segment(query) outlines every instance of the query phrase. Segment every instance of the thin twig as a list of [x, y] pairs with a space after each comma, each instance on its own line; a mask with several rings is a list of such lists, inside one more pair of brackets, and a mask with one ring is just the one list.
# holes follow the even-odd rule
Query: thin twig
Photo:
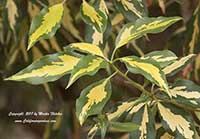
[[46, 8], [47, 6], [47, 5], [39, 0], [37, 0], [35, 1], [43, 7]]
[[137, 46], [136, 42], [132, 42], [132, 44], [134, 48], [138, 53], [140, 56], [144, 56], [144, 54], [142, 50], [141, 50], [139, 46]]
[[123, 73], [113, 64], [111, 64], [114, 70], [117, 71], [118, 75], [119, 74], [126, 79], [126, 80], [130, 82], [132, 86], [133, 86], [139, 90], [145, 93], [149, 94], [149, 92], [143, 88], [143, 86], [134, 81], [127, 76]]

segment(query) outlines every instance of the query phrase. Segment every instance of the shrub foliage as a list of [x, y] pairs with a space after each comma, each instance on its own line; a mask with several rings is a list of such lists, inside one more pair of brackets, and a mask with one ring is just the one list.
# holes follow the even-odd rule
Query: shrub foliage
[[[101, 70], [106, 71], [107, 75], [100, 80], [98, 80], [83, 89], [76, 101], [76, 115], [81, 125], [85, 124], [90, 127], [88, 137], [92, 138], [100, 133], [101, 137], [105, 138], [107, 132], [128, 132], [131, 139], [146, 139], [165, 138], [165, 136], [170, 136], [176, 138], [198, 139], [197, 125], [193, 118], [193, 113], [198, 113], [200, 110], [200, 86], [189, 80], [181, 79], [172, 82], [168, 79], [175, 75], [183, 69], [194, 60], [196, 56], [192, 51], [187, 55], [183, 57], [179, 57], [170, 50], [153, 51], [144, 55], [138, 56], [132, 54], [125, 56], [118, 55], [124, 48], [130, 44], [135, 44], [137, 40], [146, 37], [148, 40], [148, 34], [156, 34], [162, 32], [175, 23], [181, 22], [182, 18], [177, 16], [169, 17], [160, 16], [158, 17], [148, 17], [148, 12], [144, 0], [115, 0], [114, 5], [118, 10], [121, 17], [123, 15], [127, 22], [120, 30], [116, 38], [111, 38], [116, 41], [111, 44], [109, 39], [112, 34], [112, 26], [110, 14], [108, 9], [104, 0], [94, 0], [90, 2], [83, 0], [80, 9], [80, 15], [86, 26], [86, 35], [85, 39], [81, 39], [78, 33], [72, 32], [79, 42], [71, 43], [64, 47], [64, 51], [53, 54], [46, 55], [32, 63], [31, 65], [5, 80], [21, 81], [25, 81], [31, 84], [41, 84], [57, 80], [63, 76], [69, 74], [70, 76], [68, 84], [65, 89], [67, 89], [80, 78], [87, 75], [92, 76]], [[61, 26], [67, 11], [63, 8], [68, 4], [64, 0], [63, 2], [43, 8], [41, 11], [32, 21], [29, 33], [29, 38], [27, 50], [34, 48], [34, 44], [45, 39], [51, 39], [56, 33]], [[117, 105], [115, 109], [109, 110], [107, 105], [113, 93], [112, 86], [114, 76], [121, 76], [127, 83], [140, 91], [140, 96], [124, 101]], [[130, 74], [144, 76], [144, 85], [143, 85], [134, 80]], [[11, 22], [10, 26], [13, 30], [15, 22]], [[197, 13], [195, 13], [194, 18], [198, 18]], [[108, 51], [104, 51], [109, 47]]]

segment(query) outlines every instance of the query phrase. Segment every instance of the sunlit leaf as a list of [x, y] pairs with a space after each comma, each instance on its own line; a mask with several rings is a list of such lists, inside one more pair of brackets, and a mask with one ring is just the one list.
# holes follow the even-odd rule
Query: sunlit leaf
[[120, 47], [117, 45], [123, 44], [126, 40], [129, 36], [130, 37], [133, 31], [134, 25], [134, 23], [129, 23], [125, 25], [124, 25], [122, 29], [120, 31], [116, 39], [115, 45], [118, 46], [115, 48]]
[[44, 8], [40, 13], [40, 14], [33, 19], [30, 30], [29, 34], [29, 42], [28, 49], [30, 49], [38, 40], [43, 39], [47, 39], [51, 37], [55, 34], [57, 30], [60, 26], [60, 23], [62, 19], [64, 10], [63, 4], [61, 3], [62, 4], [57, 4], [52, 6], [48, 8]]
[[162, 119], [162, 121], [163, 127], [167, 130], [171, 132], [175, 135], [175, 138], [181, 138], [194, 139], [194, 134], [195, 136], [194, 129], [192, 124], [192, 120], [189, 114], [183, 110], [174, 106], [165, 105], [160, 103], [158, 103], [158, 107], [160, 115]]
[[106, 4], [104, 0], [96, 0], [94, 4], [93, 5], [94, 8], [99, 10], [105, 14], [106, 15], [106, 19], [108, 23], [107, 23], [105, 32], [99, 32], [95, 27], [95, 26], [88, 24], [86, 27], [86, 31], [87, 33], [85, 35], [85, 41], [96, 45], [101, 46], [107, 38], [110, 33], [111, 29], [111, 25], [108, 14], [109, 14]]
[[[159, 17], [155, 18], [151, 17], [146, 17], [136, 20], [135, 24], [131, 25], [133, 26], [128, 25], [122, 29], [122, 30], [119, 35], [122, 36], [122, 34], [126, 33], [125, 34], [127, 35], [123, 35], [123, 36], [127, 36], [122, 38], [124, 39], [121, 39], [120, 36], [117, 42], [116, 40], [116, 47], [115, 49], [119, 48], [126, 44], [132, 40], [137, 39], [143, 36], [148, 33], [152, 33], [153, 34], [158, 33], [163, 31], [171, 25], [180, 20], [182, 19], [179, 17]], [[127, 34], [127, 30], [128, 30], [128, 34]]]
[[151, 59], [143, 59], [133, 56], [128, 56], [130, 57], [125, 57], [120, 59], [121, 61], [125, 63], [129, 71], [136, 74], [141, 74], [147, 79], [153, 83], [159, 86], [164, 89], [165, 89], [169, 96], [171, 96], [169, 90], [165, 75], [164, 74], [159, 65], [155, 60]]
[[200, 86], [199, 86], [191, 81], [187, 80], [178, 80], [177, 82], [176, 80], [176, 84], [175, 82], [170, 90], [171, 93], [173, 98], [180, 104], [185, 104], [183, 105], [199, 108], [200, 104]]
[[[69, 45], [71, 49], [72, 48], [75, 49], [79, 51], [89, 53], [93, 55], [98, 55], [96, 56], [104, 57], [104, 56], [100, 48], [96, 45], [88, 43], [73, 43]], [[66, 48], [67, 50], [67, 47]]]
[[82, 125], [87, 118], [89, 116], [99, 114], [102, 110], [105, 105], [109, 99], [111, 95], [111, 87], [110, 83], [109, 78], [96, 82], [84, 89], [81, 93], [80, 97], [77, 99], [76, 104], [76, 113], [80, 123]]
[[40, 84], [52, 81], [54, 81], [60, 78], [71, 71], [74, 67], [79, 61], [80, 58], [77, 57], [66, 53], [63, 52], [55, 54], [45, 56], [32, 63], [31, 65], [21, 71], [10, 77], [5, 80], [24, 81], [25, 81], [32, 84]]
[[86, 2], [87, 1], [83, 0], [83, 2], [81, 8], [81, 15], [84, 21], [89, 24], [93, 25], [99, 32], [104, 32], [106, 28], [107, 24], [107, 19], [105, 14], [101, 11], [97, 9], [97, 10]]
[[102, 58], [90, 55], [84, 57], [82, 57], [78, 64], [74, 68], [71, 73], [71, 75], [67, 88], [73, 84], [76, 80], [82, 76], [86, 75], [90, 75], [91, 76], [95, 74], [99, 69], [106, 68], [107, 62], [102, 59]]
[[155, 121], [150, 109], [147, 105], [146, 105], [142, 107], [133, 117], [132, 121], [137, 124], [139, 125], [139, 129], [135, 131], [131, 132], [130, 137], [130, 139], [136, 139], [134, 138], [141, 139], [155, 139], [156, 134], [155, 125]]
[[172, 76], [181, 70], [194, 59], [195, 55], [194, 54], [190, 54], [190, 55], [184, 57], [179, 60], [176, 61], [170, 65], [164, 68], [163, 71], [165, 74], [165, 75], [170, 76]]
[[163, 68], [169, 65], [170, 64], [171, 64], [176, 61], [177, 58], [178, 60], [178, 57], [172, 52], [168, 50], [164, 50], [162, 51], [154, 51], [147, 54], [145, 54], [144, 59], [152, 58], [153, 59], [158, 62], [161, 68]]
[[137, 99], [138, 100], [124, 102], [117, 106], [117, 108], [114, 112], [110, 113], [107, 114], [107, 116], [109, 120], [109, 121], [114, 120], [115, 120], [120, 117], [123, 113], [128, 112], [131, 114], [135, 113], [136, 112], [141, 108], [141, 104], [144, 105], [145, 103], [146, 100], [147, 102], [147, 97], [143, 97], [143, 96]]

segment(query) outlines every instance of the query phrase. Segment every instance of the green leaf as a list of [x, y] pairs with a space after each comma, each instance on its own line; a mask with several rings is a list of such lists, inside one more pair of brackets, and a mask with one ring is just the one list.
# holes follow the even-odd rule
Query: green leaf
[[81, 16], [84, 21], [88, 24], [93, 25], [98, 31], [99, 32], [104, 32], [106, 30], [107, 22], [107, 16], [101, 11], [97, 9], [97, 10], [86, 2], [87, 1], [83, 0], [83, 2], [81, 6]]
[[40, 13], [40, 14], [33, 19], [30, 30], [29, 35], [29, 41], [28, 50], [39, 40], [43, 39], [47, 39], [51, 37], [55, 34], [57, 30], [60, 26], [64, 11], [64, 8], [62, 2], [61, 4], [57, 4], [52, 6], [48, 8], [44, 8]]
[[108, 121], [106, 117], [106, 115], [99, 115], [98, 117], [100, 125], [101, 133], [101, 138], [104, 139], [105, 138], [107, 129], [109, 125]]
[[[121, 47], [126, 44], [132, 40], [138, 39], [139, 38], [143, 36], [148, 33], [152, 33], [153, 34], [158, 33], [163, 31], [171, 25], [178, 21], [182, 19], [183, 18], [177, 17], [159, 17], [155, 18], [149, 17], [146, 17], [136, 20], [135, 24], [131, 26], [129, 25], [128, 25], [120, 31], [119, 35], [122, 36], [127, 36], [122, 38], [118, 37], [119, 38], [116, 42], [116, 48], [114, 49], [117, 49]], [[125, 33], [127, 35], [121, 35]]]
[[23, 81], [25, 81], [32, 84], [42, 84], [47, 82], [54, 81], [60, 78], [66, 74], [70, 73], [70, 72], [79, 61], [80, 58], [71, 54], [70, 54], [62, 52], [60, 53], [58, 53], [50, 55], [45, 56], [34, 62], [29, 66], [21, 71], [10, 77], [4, 80]]
[[195, 55], [196, 54], [191, 54], [189, 55], [184, 57], [179, 60], [176, 61], [172, 64], [164, 68], [163, 71], [165, 74], [165, 75], [169, 76], [173, 76], [174, 75], [181, 70], [194, 59]]
[[169, 105], [165, 104], [165, 105], [161, 103], [158, 103], [158, 107], [160, 115], [162, 119], [162, 123], [165, 130], [169, 131], [171, 133], [176, 137], [174, 138], [179, 138], [196, 139], [194, 138], [195, 134], [194, 129], [192, 122], [192, 118], [188, 113], [181, 109], [173, 105]]
[[121, 104], [117, 106], [117, 108], [114, 112], [110, 113], [107, 114], [108, 119], [109, 121], [113, 121], [120, 117], [123, 113], [128, 112], [131, 114], [132, 114], [141, 108], [141, 104], [143, 104], [144, 105], [147, 100], [147, 97], [145, 96], [141, 96], [141, 97], [133, 101], [126, 101], [121, 103]]
[[164, 89], [165, 89], [169, 96], [171, 96], [169, 90], [165, 75], [164, 74], [159, 65], [155, 60], [151, 59], [143, 59], [133, 56], [128, 56], [130, 57], [126, 57], [119, 59], [126, 64], [126, 66], [130, 72], [137, 74], [141, 74], [142, 75], [147, 79], [153, 83]]
[[90, 75], [91, 76], [98, 72], [99, 69], [106, 68], [107, 66], [107, 62], [103, 59], [102, 58], [90, 55], [82, 57], [80, 61], [78, 63], [74, 68], [71, 73], [71, 75], [67, 88], [73, 84], [76, 80], [82, 76], [86, 75]]
[[115, 0], [116, 4], [117, 7], [120, 12], [130, 21], [134, 21], [139, 18], [141, 18], [145, 16], [147, 16], [147, 10], [145, 6], [144, 7], [144, 2], [146, 1], [142, 0]]
[[[100, 48], [96, 45], [88, 43], [73, 43], [69, 45], [69, 47], [79, 51], [89, 53], [93, 55], [98, 55], [96, 56], [104, 57], [104, 55]], [[68, 47], [65, 48], [68, 49]]]
[[76, 113], [80, 123], [82, 125], [87, 118], [89, 116], [99, 114], [102, 110], [109, 99], [111, 95], [111, 88], [110, 79], [108, 78], [94, 83], [89, 86], [82, 91], [80, 97], [77, 99], [76, 104]]
[[138, 129], [140, 127], [138, 125], [131, 122], [123, 122], [125, 123], [117, 122], [112, 122], [110, 123], [111, 129], [111, 130], [119, 132], [131, 132]]
[[158, 62], [161, 68], [163, 68], [171, 64], [177, 60], [175, 59], [179, 58], [172, 52], [168, 50], [165, 50], [161, 51], [154, 51], [147, 54], [145, 54], [144, 59], [152, 58], [153, 59]]
[[197, 117], [200, 122], [200, 112], [195, 112], [195, 114]]
[[191, 107], [198, 108], [199, 108], [200, 104], [200, 86], [197, 85], [191, 81], [187, 80], [179, 80], [175, 82], [170, 90], [172, 96], [179, 104], [183, 104]]
[[135, 131], [130, 133], [130, 139], [155, 139], [156, 135], [155, 125], [155, 121], [150, 109], [150, 108], [146, 105], [142, 107], [133, 117], [132, 121], [137, 124], [139, 125], [139, 129]]

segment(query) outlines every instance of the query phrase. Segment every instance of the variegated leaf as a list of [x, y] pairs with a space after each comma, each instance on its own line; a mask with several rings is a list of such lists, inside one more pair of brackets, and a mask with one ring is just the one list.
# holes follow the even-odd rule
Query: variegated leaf
[[102, 110], [105, 105], [109, 99], [111, 95], [111, 88], [110, 79], [108, 78], [94, 83], [89, 86], [82, 91], [80, 97], [77, 99], [76, 104], [76, 113], [80, 123], [82, 125], [87, 118], [89, 116], [99, 114]]
[[122, 29], [120, 31], [116, 39], [115, 45], [118, 47], [115, 48], [120, 47], [117, 45], [122, 45], [120, 44], [124, 45], [123, 44], [126, 40], [129, 36], [130, 37], [133, 32], [134, 24], [135, 23], [129, 23], [125, 25], [124, 25]]
[[40, 14], [33, 19], [30, 30], [29, 35], [29, 42], [28, 49], [30, 49], [38, 40], [43, 39], [47, 39], [51, 37], [55, 34], [57, 30], [60, 26], [64, 11], [64, 8], [62, 2], [61, 4], [57, 4], [52, 6], [48, 8], [44, 8], [40, 13]]
[[158, 103], [158, 107], [160, 115], [162, 119], [162, 123], [165, 130], [170, 131], [175, 137], [176, 138], [181, 138], [194, 139], [195, 134], [194, 129], [192, 122], [192, 119], [188, 113], [181, 109], [174, 106], [169, 105], [165, 104], [165, 105], [161, 103]]
[[163, 71], [165, 74], [165, 75], [170, 76], [172, 76], [181, 70], [194, 59], [195, 55], [196, 54], [191, 54], [189, 55], [184, 57], [176, 61], [170, 65], [164, 68]]
[[133, 117], [132, 121], [137, 124], [139, 125], [139, 130], [134, 131], [130, 133], [130, 139], [155, 139], [156, 135], [155, 125], [155, 121], [150, 109], [148, 106], [149, 105], [146, 105], [142, 107]]
[[191, 81], [187, 80], [179, 80], [174, 84], [173, 84], [172, 88], [170, 90], [172, 96], [179, 104], [183, 104], [191, 107], [199, 108], [200, 104], [200, 86], [197, 85]]
[[103, 33], [102, 33], [97, 30], [96, 29], [94, 26], [88, 25], [87, 27], [86, 25], [86, 30], [87, 34], [86, 32], [85, 37], [86, 42], [93, 43], [91, 44], [99, 45], [103, 44], [103, 37], [104, 39]]
[[113, 121], [120, 117], [123, 113], [128, 112], [130, 113], [128, 114], [133, 114], [139, 110], [145, 103], [147, 101], [147, 97], [146, 96], [142, 96], [136, 100], [127, 102], [124, 102], [117, 106], [117, 108], [114, 112], [110, 113], [107, 114], [108, 119], [109, 121]]
[[84, 21], [88, 24], [93, 25], [98, 31], [99, 32], [104, 32], [106, 30], [107, 22], [107, 16], [101, 11], [97, 9], [97, 10], [86, 2], [87, 1], [83, 0], [83, 2], [81, 6], [81, 16]]
[[[69, 45], [69, 47], [79, 51], [89, 53], [93, 55], [98, 55], [96, 56], [104, 57], [104, 55], [100, 48], [96, 45], [88, 43], [73, 43]], [[68, 48], [67, 46], [66, 49]]]
[[88, 42], [96, 45], [101, 46], [105, 43], [104, 42], [108, 37], [112, 29], [108, 14], [109, 14], [106, 4], [104, 0], [96, 0], [93, 6], [94, 8], [99, 10], [105, 14], [106, 16], [107, 23], [105, 32], [99, 32], [95, 27], [91, 25], [87, 25], [86, 27], [86, 31], [87, 33], [85, 34], [85, 38], [86, 42]]
[[159, 65], [155, 60], [151, 59], [143, 59], [133, 56], [129, 56], [131, 57], [125, 57], [120, 59], [121, 61], [125, 63], [129, 71], [136, 74], [141, 74], [147, 79], [153, 83], [161, 87], [161, 88], [165, 89], [169, 96], [171, 96], [169, 90], [165, 75], [164, 74]]
[[29, 66], [21, 71], [10, 77], [5, 80], [21, 81], [25, 81], [32, 84], [42, 84], [47, 82], [54, 81], [60, 78], [64, 75], [70, 72], [79, 61], [80, 58], [71, 54], [70, 54], [62, 52], [60, 53], [54, 54], [45, 56], [34, 62]]
[[95, 74], [99, 69], [106, 68], [107, 64], [107, 62], [103, 59], [102, 58], [90, 55], [82, 57], [78, 64], [74, 68], [71, 73], [71, 75], [67, 88], [73, 84], [76, 80], [82, 76], [86, 75], [90, 75], [91, 76]]
[[134, 21], [139, 18], [141, 18], [147, 16], [147, 10], [145, 6], [144, 7], [144, 3], [145, 1], [143, 0], [115, 0], [116, 4], [117, 7], [122, 14], [130, 21]]
[[[115, 49], [119, 48], [126, 44], [132, 40], [137, 39], [148, 33], [152, 33], [153, 34], [158, 33], [163, 31], [171, 25], [180, 20], [182, 19], [179, 17], [159, 17], [155, 18], [149, 17], [146, 17], [136, 20], [135, 24], [133, 26], [135, 27], [127, 26], [128, 27], [127, 29], [123, 28], [122, 30], [130, 30], [127, 32], [130, 32], [126, 35], [127, 36], [122, 38], [118, 37], [119, 38], [115, 45], [116, 45], [116, 47]], [[119, 35], [121, 34], [121, 36], [126, 32], [121, 31], [121, 33]], [[125, 36], [124, 34], [123, 36]]]
[[168, 50], [164, 50], [162, 51], [157, 51], [151, 52], [147, 54], [144, 54], [146, 55], [142, 58], [146, 59], [151, 58], [158, 62], [161, 68], [163, 68], [169, 65], [170, 64], [171, 64], [176, 61], [177, 58], [178, 60], [178, 57], [172, 52]]

